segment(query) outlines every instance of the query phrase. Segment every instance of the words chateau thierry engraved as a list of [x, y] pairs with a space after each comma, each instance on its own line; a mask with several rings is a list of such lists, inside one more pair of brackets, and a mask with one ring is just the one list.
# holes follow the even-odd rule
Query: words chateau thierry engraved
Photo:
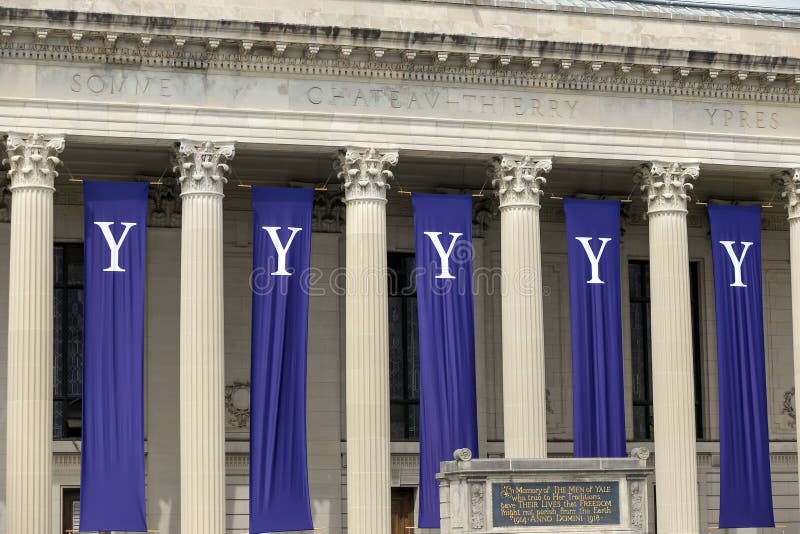
[[434, 88], [424, 89], [415, 87], [372, 86], [367, 88], [349, 87], [329, 87], [313, 86], [307, 90], [306, 95], [308, 102], [314, 105], [325, 105], [335, 107], [395, 109], [409, 111], [430, 111], [434, 110], [459, 111], [475, 114], [526, 116], [554, 119], [575, 119], [578, 108], [579, 100], [553, 97], [549, 99], [511, 95], [477, 93], [451, 88]]

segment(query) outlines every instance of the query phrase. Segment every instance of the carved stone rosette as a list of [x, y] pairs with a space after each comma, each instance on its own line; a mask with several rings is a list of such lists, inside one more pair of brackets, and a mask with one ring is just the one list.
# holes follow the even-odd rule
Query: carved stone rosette
[[10, 180], [6, 177], [4, 180], [0, 181], [0, 222], [10, 222], [11, 212], [11, 201]]
[[491, 224], [497, 212], [497, 208], [496, 199], [489, 197], [473, 198], [472, 221], [472, 225], [473, 237], [485, 237]]
[[217, 144], [210, 141], [199, 142], [188, 140], [182, 140], [176, 145], [174, 155], [174, 170], [178, 175], [182, 189], [181, 196], [192, 194], [208, 194], [223, 195], [223, 188], [228, 179], [224, 176], [229, 170], [229, 166], [224, 162], [233, 158], [235, 154], [234, 143], [223, 143]]
[[389, 181], [395, 178], [389, 167], [398, 164], [399, 153], [394, 150], [386, 150], [382, 151], [374, 148], [348, 148], [339, 152], [336, 164], [338, 171], [337, 177], [342, 181], [345, 194], [345, 202], [369, 200], [386, 202], [386, 191], [390, 188]]
[[552, 170], [552, 159], [548, 158], [542, 159], [537, 159], [531, 156], [516, 156], [504, 155], [493, 158], [488, 170], [488, 174], [497, 190], [501, 210], [508, 207], [539, 207], [542, 187], [546, 182], [546, 178], [542, 175]]
[[60, 163], [60, 159], [56, 156], [64, 150], [65, 144], [65, 136], [57, 135], [47, 136], [36, 133], [30, 135], [10, 133], [5, 143], [7, 158], [3, 163], [8, 164], [10, 168], [8, 173], [11, 191], [23, 188], [43, 188], [54, 190], [54, 181], [58, 174], [55, 169]]
[[226, 427], [239, 430], [249, 428], [250, 422], [250, 393], [251, 385], [249, 381], [236, 381], [231, 384], [225, 386]]
[[636, 179], [643, 193], [643, 199], [647, 202], [649, 214], [660, 212], [669, 212], [676, 211], [687, 212], [687, 204], [693, 185], [689, 180], [696, 180], [699, 176], [699, 164], [688, 164], [677, 162], [651, 162], [641, 166], [636, 174]]
[[342, 193], [329, 191], [316, 191], [314, 195], [312, 218], [312, 229], [314, 232], [329, 233], [338, 233], [342, 231], [345, 223], [345, 207]]
[[151, 186], [148, 193], [148, 226], [155, 227], [179, 228], [181, 225], [181, 212], [180, 183], [176, 183], [168, 185], [164, 184]]
[[796, 428], [796, 419], [795, 396], [795, 388], [793, 387], [784, 393], [782, 412], [781, 413], [786, 415], [789, 417], [788, 426], [793, 429]]
[[788, 219], [791, 220], [800, 217], [800, 168], [784, 170], [776, 180], [776, 185], [782, 189], [782, 196], [785, 200], [788, 213]]

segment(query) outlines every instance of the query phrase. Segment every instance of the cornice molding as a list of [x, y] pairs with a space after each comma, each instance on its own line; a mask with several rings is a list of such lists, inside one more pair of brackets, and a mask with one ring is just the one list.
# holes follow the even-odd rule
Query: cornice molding
[[611, 46], [595, 47], [580, 43], [551, 42], [527, 40], [514, 41], [513, 47], [507, 40], [452, 36], [423, 36], [413, 39], [400, 32], [340, 31], [334, 37], [329, 29], [295, 25], [290, 31], [277, 24], [232, 23], [223, 27], [204, 20], [205, 35], [197, 35], [187, 20], [156, 21], [111, 15], [104, 27], [124, 26], [125, 31], [113, 32], [101, 30], [85, 20], [86, 28], [31, 26], [35, 18], [0, 26], [0, 59], [47, 62], [150, 67], [176, 69], [285, 74], [404, 81], [422, 81], [559, 90], [593, 91], [792, 103], [800, 101], [800, 58], [782, 58], [711, 53], [703, 54], [674, 50]]

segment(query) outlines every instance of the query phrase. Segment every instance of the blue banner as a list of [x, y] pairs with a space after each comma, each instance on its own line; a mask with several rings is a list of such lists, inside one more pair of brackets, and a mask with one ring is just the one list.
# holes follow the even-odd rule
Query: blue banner
[[145, 507], [143, 355], [144, 345], [144, 321], [146, 230], [149, 185], [145, 183], [110, 183], [84, 182], [85, 303], [84, 316], [84, 347], [80, 508], [80, 531], [116, 531], [143, 532], [147, 530]]
[[569, 273], [573, 383], [574, 457], [626, 457], [626, 448], [622, 359], [621, 297], [620, 288], [620, 203], [616, 201], [564, 199], [566, 220]]
[[311, 246], [313, 190], [253, 187], [253, 273], [251, 278], [252, 304], [250, 471], [250, 534], [313, 530], [308, 485], [306, 435], [306, 381], [309, 296], [308, 292]]
[[474, 321], [472, 283], [472, 200], [470, 196], [413, 194], [412, 198], [415, 233], [420, 360], [420, 449], [419, 528], [440, 528], [438, 483], [436, 477], [441, 462], [453, 459], [454, 449], [469, 448], [477, 457], [478, 445], [475, 370]]
[[708, 208], [710, 221], [714, 272], [719, 389], [720, 433], [720, 528], [774, 527], [770, 465], [763, 324], [761, 257], [761, 208], [757, 206], [734, 206], [709, 204]]

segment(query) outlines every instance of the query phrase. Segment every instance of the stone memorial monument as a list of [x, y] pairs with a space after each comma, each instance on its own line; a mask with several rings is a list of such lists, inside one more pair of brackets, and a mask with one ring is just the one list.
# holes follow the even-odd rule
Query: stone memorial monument
[[645, 449], [633, 449], [630, 458], [615, 458], [487, 459], [473, 459], [469, 449], [460, 449], [454, 452], [455, 461], [443, 462], [439, 473], [440, 487], [441, 533], [482, 534], [580, 532], [611, 534], [646, 533], [648, 524], [647, 479], [651, 471], [645, 464], [650, 452]]

